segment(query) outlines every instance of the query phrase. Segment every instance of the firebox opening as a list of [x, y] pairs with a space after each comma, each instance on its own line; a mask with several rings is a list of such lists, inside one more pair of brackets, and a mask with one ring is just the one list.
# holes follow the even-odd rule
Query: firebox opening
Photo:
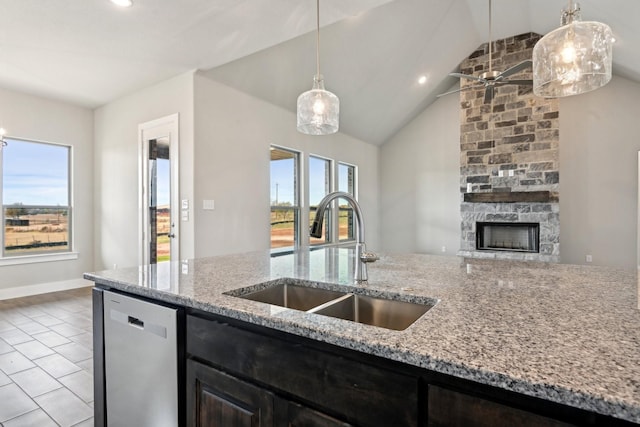
[[539, 223], [510, 223], [488, 222], [476, 222], [476, 250], [482, 250], [528, 252], [539, 253]]

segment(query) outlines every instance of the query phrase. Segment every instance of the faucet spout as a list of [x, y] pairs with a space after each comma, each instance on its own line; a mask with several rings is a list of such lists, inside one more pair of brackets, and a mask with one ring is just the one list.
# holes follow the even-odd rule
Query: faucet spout
[[356, 200], [351, 194], [344, 192], [333, 192], [324, 197], [318, 204], [314, 220], [310, 229], [310, 233], [312, 237], [318, 238], [322, 238], [322, 228], [326, 209], [332, 201], [338, 198], [342, 198], [346, 200], [353, 209], [355, 214], [357, 223], [356, 237], [357, 243], [364, 243], [364, 227], [363, 218], [360, 206]]
[[310, 228], [310, 236], [317, 238], [322, 237], [322, 230], [325, 213], [330, 203], [337, 198], [342, 198], [346, 200], [353, 209], [357, 224], [356, 235], [356, 255], [354, 265], [354, 278], [357, 283], [367, 282], [368, 279], [366, 263], [373, 262], [379, 258], [375, 254], [367, 253], [365, 249], [365, 230], [364, 221], [361, 209], [357, 201], [351, 194], [344, 192], [334, 192], [325, 196], [320, 202], [317, 207], [315, 218]]

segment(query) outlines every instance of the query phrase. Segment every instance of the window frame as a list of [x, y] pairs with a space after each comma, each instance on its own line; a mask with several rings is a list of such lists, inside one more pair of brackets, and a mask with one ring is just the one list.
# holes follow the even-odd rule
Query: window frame
[[[353, 192], [345, 191], [350, 194], [357, 200], [359, 200], [358, 193], [359, 186], [358, 171], [358, 166], [347, 162], [338, 161], [336, 171], [335, 173], [336, 177], [336, 188], [340, 189], [341, 185], [340, 178], [340, 167], [345, 166], [348, 168], [353, 168]], [[354, 230], [353, 237], [344, 239], [340, 239], [339, 232], [339, 227], [335, 227], [337, 234], [336, 239], [338, 243], [345, 244], [355, 242], [356, 238], [356, 234]], [[339, 223], [339, 207], [336, 214], [336, 223]], [[343, 189], [338, 191], [344, 191]]]
[[[275, 150], [284, 151], [293, 154], [294, 162], [294, 197], [295, 205], [284, 207], [280, 207], [272, 205], [271, 195], [270, 198], [270, 215], [273, 210], [294, 210], [294, 228], [293, 245], [284, 247], [273, 247], [271, 244], [271, 225], [270, 228], [270, 241], [269, 246], [272, 253], [286, 253], [296, 249], [300, 246], [301, 226], [303, 222], [302, 213], [304, 211], [303, 207], [302, 192], [303, 153], [300, 151], [274, 144], [270, 144], [270, 151]], [[271, 186], [271, 173], [268, 181]], [[270, 156], [270, 162], [273, 161]]]
[[29, 209], [63, 209], [67, 211], [67, 248], [60, 250], [49, 250], [35, 251], [27, 253], [7, 254], [5, 238], [6, 238], [6, 222], [5, 209], [14, 205], [4, 205], [4, 148], [0, 148], [0, 220], [2, 220], [2, 226], [0, 232], [0, 239], [1, 243], [0, 252], [0, 266], [4, 265], [25, 264], [36, 262], [44, 262], [65, 260], [78, 258], [78, 254], [74, 252], [74, 222], [73, 185], [73, 146], [68, 144], [17, 137], [9, 136], [5, 136], [5, 141], [10, 145], [12, 141], [66, 148], [67, 150], [67, 205], [28, 205], [24, 204], [20, 206]]
[[[308, 216], [307, 222], [310, 226], [315, 214], [312, 218], [311, 211], [310, 190], [311, 176], [310, 178], [311, 168], [310, 163], [312, 158], [328, 162], [329, 176], [328, 175], [329, 186], [327, 194], [334, 192], [336, 187], [336, 175], [335, 170], [336, 161], [328, 157], [314, 154], [309, 154], [307, 157], [307, 168], [308, 174], [305, 188], [308, 194], [306, 211]], [[335, 240], [333, 233], [329, 234], [324, 233], [325, 241], [317, 243], [312, 243], [310, 234], [307, 240], [308, 246], [312, 248], [324, 247], [333, 244]], [[333, 206], [332, 202], [327, 211], [327, 216], [325, 222], [325, 228], [333, 231], [335, 227], [331, 226], [334, 224]]]

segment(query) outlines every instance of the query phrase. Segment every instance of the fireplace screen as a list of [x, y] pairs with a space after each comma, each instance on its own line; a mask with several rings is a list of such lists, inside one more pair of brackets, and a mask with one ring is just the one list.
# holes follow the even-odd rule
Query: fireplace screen
[[478, 222], [476, 225], [476, 249], [481, 250], [514, 251], [519, 252], [539, 252], [539, 223], [507, 223], [485, 222]]

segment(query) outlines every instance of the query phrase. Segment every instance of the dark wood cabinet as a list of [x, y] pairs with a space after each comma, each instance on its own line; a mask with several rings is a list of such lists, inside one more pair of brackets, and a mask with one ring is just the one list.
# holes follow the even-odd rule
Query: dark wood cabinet
[[336, 419], [326, 414], [278, 396], [269, 391], [192, 360], [187, 360], [187, 396], [188, 416], [187, 425], [195, 427], [275, 427], [279, 426], [296, 427], [351, 427], [352, 425]]
[[187, 360], [187, 425], [195, 427], [274, 427], [274, 394], [219, 371], [191, 360]]
[[281, 400], [281, 405], [279, 406], [283, 409], [284, 417], [284, 421], [279, 424], [281, 425], [291, 427], [353, 427], [353, 425], [336, 419], [332, 417], [294, 402]]
[[511, 427], [515, 426], [524, 427], [569, 427], [575, 425], [565, 423], [560, 421], [477, 397], [436, 386], [428, 386], [428, 427]]
[[[330, 351], [329, 346], [267, 330], [258, 332], [247, 326], [216, 318], [208, 318], [197, 316], [187, 316], [187, 355], [233, 375], [263, 386], [282, 396], [291, 396], [291, 399], [317, 411], [316, 417], [310, 412], [304, 413], [301, 409], [293, 407], [290, 411], [300, 426], [319, 426], [350, 425], [332, 423], [332, 417], [360, 427], [398, 426], [415, 427], [419, 426], [419, 380], [416, 375], [412, 376], [365, 362], [365, 355], [347, 354]], [[318, 414], [326, 414], [325, 420]]]

